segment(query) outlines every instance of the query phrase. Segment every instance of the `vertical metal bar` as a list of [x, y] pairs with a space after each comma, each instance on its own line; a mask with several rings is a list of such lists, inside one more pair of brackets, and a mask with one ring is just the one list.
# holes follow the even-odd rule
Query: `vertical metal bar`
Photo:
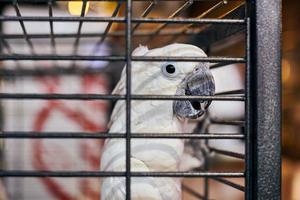
[[[24, 36], [25, 39], [29, 47], [30, 51], [31, 54], [35, 54], [35, 50], [34, 49], [33, 44], [29, 38], [26, 28], [26, 27], [23, 20], [21, 19], [20, 18], [19, 22], [21, 26]], [[20, 17], [22, 17], [18, 4], [18, 1], [16, 0], [14, 0], [13, 3], [14, 8], [17, 16]]]
[[[79, 52], [78, 51], [81, 35], [82, 26], [84, 21], [80, 21], [78, 27], [76, 35], [76, 38], [74, 43], [73, 50], [72, 54], [75, 55]], [[82, 0], [83, 2], [81, 8], [81, 10], [80, 17], [84, 17], [85, 15], [86, 7], [88, 2], [86, 1], [88, 0]], [[71, 62], [71, 64], [70, 68], [75, 68], [76, 64], [76, 61], [72, 61], [74, 62]]]
[[131, 198], [131, 165], [130, 161], [131, 151], [131, 63], [132, 55], [131, 57], [132, 35], [132, 24], [131, 20], [132, 16], [132, 0], [127, 0], [126, 5], [126, 200], [130, 200]]
[[9, 54], [13, 54], [13, 52], [10, 46], [6, 40], [4, 38], [0, 37], [0, 42], [1, 42], [3, 47], [6, 48], [6, 49]]
[[[52, 53], [55, 54], [56, 54], [56, 43], [55, 45], [54, 31], [53, 22], [50, 18], [49, 22], [50, 26], [50, 37], [51, 41]], [[49, 17], [53, 17], [53, 0], [49, 0], [48, 3], [48, 11]]]
[[[113, 22], [109, 22], [101, 38], [95, 45], [93, 49], [92, 54], [98, 53], [97, 52], [100, 47], [100, 46], [106, 38], [113, 24]], [[116, 7], [111, 16], [112, 17], [116, 17], [119, 12], [120, 9], [123, 2], [118, 2], [117, 6]]]
[[[209, 198], [209, 179], [210, 178], [206, 177], [204, 179], [204, 200], [208, 200]], [[204, 153], [204, 159], [205, 161], [204, 166], [204, 170], [206, 173], [209, 169], [209, 157], [208, 153], [210, 152], [203, 151]], [[204, 143], [206, 147], [209, 147], [209, 140], [207, 139], [206, 138]], [[203, 132], [208, 133], [209, 125], [206, 124], [205, 131]]]
[[245, 199], [249, 200], [252, 199], [252, 192], [251, 175], [253, 170], [252, 165], [252, 154], [251, 143], [252, 145], [251, 137], [252, 127], [250, 123], [251, 118], [252, 114], [251, 109], [252, 108], [251, 101], [250, 86], [251, 82], [250, 81], [252, 77], [251, 78], [250, 61], [250, 19], [248, 16], [247, 20], [246, 35], [246, 61], [247, 59], [245, 73], [246, 73], [245, 77], [245, 131], [246, 138], [245, 143], [245, 153], [246, 157], [245, 176], [245, 188], [246, 186], [245, 195]]
[[281, 139], [280, 135], [281, 125], [281, 64], [280, 60], [281, 56], [280, 44], [281, 26], [281, 0], [252, 0], [247, 3], [251, 10], [250, 15], [250, 58], [251, 88], [249, 91], [251, 107], [248, 107], [250, 113], [249, 126], [251, 126], [250, 139], [251, 144], [250, 149], [251, 153], [250, 172], [251, 176], [248, 178], [247, 185], [250, 189], [251, 195], [248, 195], [248, 200], [252, 199], [267, 200], [276, 200], [281, 198]]
[[[79, 24], [76, 36], [76, 39], [74, 45], [73, 53], [74, 55], [77, 54], [79, 43], [81, 36], [81, 31], [83, 23], [83, 21], [80, 21]], [[87, 0], [83, 0], [83, 4], [82, 4], [80, 17], [84, 17], [85, 15], [86, 8], [87, 4]]]
[[[209, 178], [205, 177], [204, 180], [204, 200], [208, 200], [209, 198]], [[206, 159], [205, 164], [205, 168], [204, 166], [205, 170], [206, 172], [208, 168], [208, 164], [206, 164], [207, 160], [207, 156], [205, 156], [205, 161]]]

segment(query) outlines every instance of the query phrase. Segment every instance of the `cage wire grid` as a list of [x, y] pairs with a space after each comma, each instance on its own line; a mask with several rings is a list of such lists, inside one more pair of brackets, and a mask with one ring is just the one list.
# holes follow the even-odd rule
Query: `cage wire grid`
[[[85, 61], [99, 60], [112, 62], [117, 61], [122, 61], [126, 63], [126, 95], [78, 94], [68, 94], [0, 93], [0, 99], [29, 100], [39, 99], [50, 100], [126, 100], [126, 134], [101, 132], [92, 134], [84, 132], [14, 132], [2, 131], [0, 138], [4, 139], [15, 138], [23, 139], [52, 138], [71, 139], [92, 138], [104, 139], [109, 138], [122, 138], [126, 140], [126, 171], [122, 172], [108, 171], [36, 171], [0, 170], [0, 177], [126, 177], [126, 200], [131, 199], [130, 185], [132, 177], [171, 177], [204, 178], [204, 193], [200, 194], [187, 186], [183, 185], [183, 189], [199, 199], [209, 199], [209, 180], [215, 180], [245, 193], [245, 199], [280, 199], [280, 0], [245, 1], [241, 6], [244, 13], [243, 18], [238, 19], [220, 18], [207, 18], [206, 16], [215, 10], [223, 6], [227, 1], [212, 1], [214, 5], [196, 17], [190, 18], [183, 18], [179, 15], [195, 2], [204, 0], [197, 0], [179, 1], [183, 3], [166, 18], [147, 17], [155, 7], [159, 1], [129, 0], [118, 2], [110, 17], [85, 16], [86, 7], [88, 2], [97, 2], [97, 0], [83, 0], [80, 16], [53, 16], [53, 3], [66, 0], [4, 0], [0, 3], [12, 5], [17, 16], [0, 16], [0, 22], [19, 22], [23, 34], [1, 34], [0, 40], [2, 49], [7, 52], [0, 55], [0, 61], [16, 61], [31, 60], [35, 61], [46, 60], [58, 61], [63, 60], [73, 61], [69, 68], [56, 67], [44, 69], [28, 69], [20, 67], [13, 69], [0, 69], [1, 77], [37, 76], [69, 74], [90, 74], [102, 72], [98, 69], [88, 68], [76, 68], [75, 61]], [[244, 63], [246, 75], [245, 90], [230, 91], [219, 93], [213, 96], [139, 95], [131, 94], [131, 61], [198, 61], [211, 63], [211, 69], [222, 67], [234, 63]], [[225, 101], [238, 101], [245, 102], [245, 121], [231, 121], [210, 119], [212, 124], [220, 124], [235, 125], [244, 127], [244, 133], [221, 134], [215, 133], [208, 134], [204, 133], [198, 134], [132, 133], [130, 125], [132, 100], [202, 100]], [[175, 172], [132, 172], [130, 164], [130, 147], [132, 138], [156, 138], [169, 139], [173, 138], [190, 139], [202, 139], [206, 141], [213, 139], [245, 139], [245, 154], [238, 153], [213, 147], [209, 147], [210, 152], [240, 159], [245, 162], [245, 170], [230, 172], [211, 172], [207, 163], [203, 171]], [[131, 56], [133, 37], [147, 37], [148, 42], [152, 41], [155, 36], [164, 35], [172, 36], [170, 42], [175, 40], [182, 35], [195, 35], [208, 30], [216, 31], [215, 26], [210, 27], [205, 25], [233, 25], [239, 28], [225, 33], [221, 32], [217, 37], [226, 37], [241, 30], [245, 32], [246, 51], [244, 57], [167, 57], [163, 56], [153, 57]], [[102, 44], [109, 37], [125, 37], [125, 56], [114, 55], [104, 56], [95, 55], [98, 45]], [[48, 16], [23, 16], [18, 3], [48, 3]], [[70, 55], [60, 55], [56, 53], [57, 38], [76, 38]], [[49, 22], [50, 34], [29, 34], [24, 22], [38, 22]], [[79, 22], [77, 33], [54, 33], [54, 22]], [[50, 39], [52, 50], [52, 54], [37, 54], [31, 39], [44, 39]], [[87, 37], [98, 39], [90, 55], [78, 55], [78, 49], [81, 39]], [[85, 22], [107, 22], [105, 30], [101, 33], [82, 33], [82, 27]], [[12, 50], [8, 41], [14, 39], [24, 39], [30, 50], [30, 54], [17, 54]], [[132, 16], [133, 5], [134, 1], [141, 1], [149, 3], [141, 15], [137, 17]], [[159, 24], [153, 31], [139, 31], [139, 27], [145, 23]], [[125, 24], [125, 31], [111, 31], [112, 23], [120, 23]], [[246, 185], [240, 185], [225, 178], [244, 178]], [[178, 31], [166, 29], [171, 24], [181, 25], [182, 29]], [[125, 13], [123, 17], [117, 16], [123, 4], [125, 7]], [[191, 29], [200, 25], [200, 29]], [[167, 0], [171, 2], [180, 0]]]

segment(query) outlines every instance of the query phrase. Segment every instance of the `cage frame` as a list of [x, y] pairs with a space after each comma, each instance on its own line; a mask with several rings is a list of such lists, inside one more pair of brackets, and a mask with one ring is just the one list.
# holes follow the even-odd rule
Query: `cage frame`
[[[59, 56], [13, 55], [1, 55], [0, 60], [94, 60], [125, 61], [127, 66], [126, 87], [126, 95], [72, 94], [14, 94], [0, 93], [0, 99], [51, 99], [80, 100], [119, 99], [126, 100], [126, 135], [115, 133], [116, 134], [98, 133], [93, 135], [85, 133], [45, 133], [41, 134], [36, 132], [4, 132], [0, 134], [0, 138], [111, 138], [126, 138], [126, 172], [76, 171], [71, 172], [61, 171], [20, 171], [16, 170], [10, 171], [0, 170], [0, 177], [106, 177], [111, 176], [126, 177], [126, 199], [130, 200], [131, 194], [130, 185], [131, 177], [151, 176], [156, 177], [204, 177], [206, 182], [205, 193], [202, 199], [208, 199], [208, 191], [207, 182], [209, 178], [225, 182], [224, 177], [245, 177], [245, 188], [227, 181], [228, 185], [244, 191], [246, 200], [259, 199], [281, 199], [281, 145], [280, 133], [281, 125], [281, 65], [280, 61], [281, 55], [280, 39], [281, 35], [281, 0], [246, 0], [246, 13], [245, 18], [240, 20], [217, 19], [162, 19], [132, 18], [132, 0], [126, 0], [126, 15], [122, 17], [109, 17], [105, 18], [91, 17], [51, 17], [39, 18], [38, 21], [76, 21], [80, 22], [87, 21], [122, 22], [126, 24], [126, 30], [125, 34], [126, 40], [125, 56]], [[245, 96], [235, 95], [227, 96], [223, 94], [215, 96], [198, 96], [194, 97], [153, 95], [147, 96], [131, 95], [131, 61], [152, 61], [162, 61], [171, 60], [181, 61], [198, 61], [232, 63], [246, 63], [246, 71]], [[245, 125], [245, 134], [229, 134], [225, 135], [213, 134], [208, 135], [204, 134], [195, 135], [186, 133], [179, 136], [172, 134], [143, 134], [131, 133], [130, 120], [131, 100], [145, 100], [147, 99], [166, 100], [185, 99], [227, 100], [236, 101], [245, 101], [245, 121], [237, 122], [219, 122], [241, 124]], [[246, 155], [234, 155], [245, 159], [246, 167], [244, 172], [223, 173], [219, 172], [130, 172], [130, 147], [132, 138], [191, 138], [189, 137], [207, 139], [246, 138]], [[211, 57], [205, 58], [143, 57], [135, 57], [131, 56], [132, 48], [133, 23], [144, 23], [142, 22], [163, 23], [179, 23], [240, 24], [245, 26], [246, 44], [246, 58]], [[1, 16], [0, 21], [27, 21], [36, 21], [36, 17], [24, 17], [20, 16], [14, 17]], [[25, 2], [44, 2], [48, 0], [19, 0]], [[9, 76], [14, 73], [7, 71], [0, 71], [4, 75]], [[30, 36], [26, 36], [25, 30], [25, 39], [31, 47]], [[13, 0], [4, 0], [10, 4]], [[225, 154], [232, 154], [232, 152], [221, 152]], [[80, 29], [77, 34], [80, 35]]]

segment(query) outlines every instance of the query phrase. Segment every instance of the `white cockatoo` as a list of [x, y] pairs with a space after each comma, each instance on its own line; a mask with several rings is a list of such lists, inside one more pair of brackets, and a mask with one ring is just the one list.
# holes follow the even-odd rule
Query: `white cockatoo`
[[[215, 87], [214, 80], [207, 63], [199, 62], [140, 62], [132, 62], [132, 86], [131, 93], [137, 95], [214, 95]], [[186, 119], [194, 119], [202, 116], [209, 105], [211, 101], [182, 101], [178, 100], [174, 101], [164, 100], [133, 100], [131, 103], [131, 133], [182, 133], [191, 132], [193, 128], [187, 127]], [[184, 140], [180, 139], [149, 139], [131, 139], [131, 171], [153, 172], [156, 171], [178, 171], [188, 168], [184, 162], [188, 156], [184, 154]], [[168, 177], [131, 177], [131, 200], [181, 200], [181, 179]], [[126, 154], [125, 143], [125, 139], [106, 139], [104, 148], [101, 159], [101, 171], [125, 171]], [[206, 57], [206, 54], [199, 48], [195, 46], [186, 44], [172, 44], [163, 47], [149, 50], [146, 46], [140, 46], [133, 51], [132, 56], [161, 56]], [[126, 186], [124, 177], [108, 177], [102, 179], [101, 200], [124, 200], [126, 195]], [[111, 117], [109, 133], [125, 133], [126, 129], [126, 108], [124, 100], [119, 100], [114, 107]], [[125, 95], [126, 91], [126, 69], [124, 68], [120, 79], [117, 85], [112, 93]], [[197, 160], [192, 160], [191, 165], [197, 164]]]

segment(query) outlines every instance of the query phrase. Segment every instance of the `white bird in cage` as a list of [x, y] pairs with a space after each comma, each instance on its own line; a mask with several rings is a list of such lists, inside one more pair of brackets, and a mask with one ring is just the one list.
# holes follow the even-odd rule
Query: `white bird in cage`
[[[148, 62], [140, 62], [132, 62], [132, 87], [131, 92], [135, 95], [184, 95], [189, 96], [194, 95], [207, 96], [214, 95], [215, 89], [214, 79], [209, 69], [208, 63], [200, 62], [158, 62], [154, 61]], [[207, 100], [198, 101], [184, 100], [132, 100], [131, 105], [131, 133], [184, 133], [191, 132], [194, 126], [187, 123], [187, 119], [195, 119], [204, 115], [211, 101]], [[131, 167], [131, 171], [136, 172], [175, 171], [186, 170], [201, 164], [201, 161], [191, 155], [184, 153], [184, 139], [154, 139], [144, 138], [142, 139], [131, 139], [131, 153], [130, 157]], [[170, 177], [131, 177], [131, 199], [136, 200], [181, 200], [181, 179]], [[101, 171], [126, 171], [126, 151], [124, 139], [107, 139], [104, 148], [101, 159]], [[199, 48], [195, 46], [186, 44], [172, 44], [167, 46], [150, 50], [144, 46], [137, 47], [132, 54], [134, 56], [161, 56], [206, 57], [206, 54]], [[124, 200], [126, 195], [126, 185], [124, 177], [108, 177], [102, 179], [101, 196], [101, 200]], [[109, 126], [109, 133], [125, 133], [126, 129], [126, 108], [124, 100], [119, 100], [114, 107]], [[126, 66], [118, 83], [112, 94], [126, 94]]]

